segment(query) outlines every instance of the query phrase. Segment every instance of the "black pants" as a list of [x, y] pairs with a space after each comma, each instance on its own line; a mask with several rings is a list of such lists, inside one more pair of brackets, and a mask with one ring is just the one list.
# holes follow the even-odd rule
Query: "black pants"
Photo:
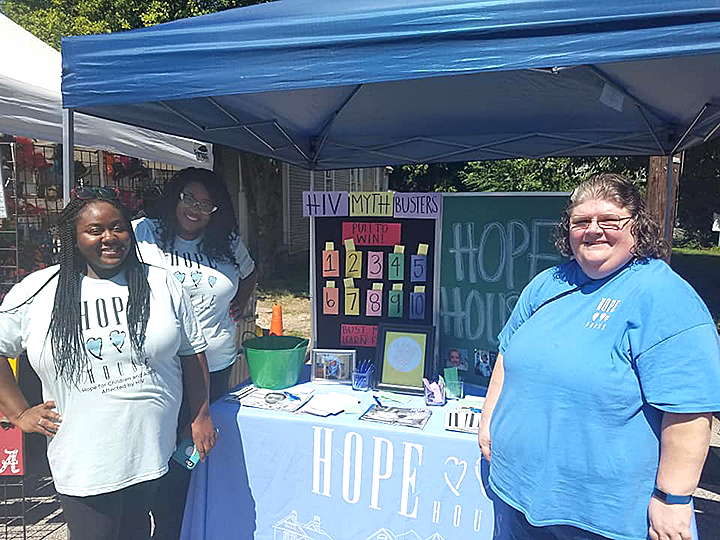
[[[155, 527], [153, 540], [178, 540], [180, 535], [191, 472], [178, 463], [171, 459], [168, 473], [162, 478], [156, 499], [152, 506], [152, 511]], [[227, 393], [230, 373], [232, 366], [223, 370], [210, 373], [210, 401], [213, 402]], [[184, 400], [181, 408], [179, 424], [184, 425], [188, 422], [189, 414], [188, 409]]]
[[68, 529], [68, 540], [105, 540], [150, 539], [150, 523], [149, 510], [161, 479], [157, 479], [133, 485], [111, 493], [85, 497], [80, 497], [58, 494], [59, 499]]
[[495, 516], [493, 540], [608, 540], [607, 538], [582, 529], [567, 525], [534, 526], [527, 521], [526, 516], [498, 498], [493, 499]]

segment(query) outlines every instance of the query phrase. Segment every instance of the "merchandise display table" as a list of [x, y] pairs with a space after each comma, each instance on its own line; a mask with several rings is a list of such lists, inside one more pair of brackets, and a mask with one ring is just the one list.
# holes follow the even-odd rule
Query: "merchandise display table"
[[[253, 408], [220, 400], [212, 406], [212, 416], [221, 433], [217, 444], [205, 462], [199, 463], [192, 475], [181, 538], [185, 540], [241, 539], [408, 540], [446, 540], [458, 538], [490, 539], [493, 531], [493, 506], [486, 494], [488, 463], [481, 460], [476, 435], [445, 430], [445, 414], [448, 407], [431, 407], [433, 414], [423, 430], [359, 420], [359, 413], [323, 417]], [[363, 412], [374, 403], [372, 393], [355, 391], [345, 385], [314, 385], [316, 394], [331, 392], [350, 393], [360, 399]], [[418, 395], [406, 404], [383, 402], [388, 406], [423, 407], [424, 399]], [[295, 388], [314, 387], [308, 383]]]

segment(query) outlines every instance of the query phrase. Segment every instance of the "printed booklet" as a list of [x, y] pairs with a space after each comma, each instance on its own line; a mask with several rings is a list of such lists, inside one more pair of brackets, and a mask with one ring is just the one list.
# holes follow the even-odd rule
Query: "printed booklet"
[[312, 396], [314, 389], [304, 390], [292, 389], [292, 392], [285, 390], [273, 390], [261, 388], [257, 388], [251, 385], [242, 388], [229, 394], [226, 400], [232, 402], [239, 403], [244, 406], [267, 409], [278, 411], [294, 412], [301, 408]]
[[432, 413], [431, 409], [421, 408], [412, 408], [390, 407], [373, 404], [359, 419], [376, 422], [394, 425], [406, 426], [419, 429], [423, 429], [428, 421]]

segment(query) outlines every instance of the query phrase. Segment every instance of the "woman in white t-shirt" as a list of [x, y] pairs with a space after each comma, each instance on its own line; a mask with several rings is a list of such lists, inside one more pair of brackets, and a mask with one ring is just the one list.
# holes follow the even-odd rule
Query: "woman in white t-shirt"
[[[177, 419], [184, 384], [191, 408], [192, 437], [203, 457], [213, 447], [217, 436], [209, 414], [207, 365], [203, 352], [207, 347], [187, 295], [167, 271], [140, 263], [128, 214], [112, 188], [77, 188], [59, 219], [60, 264], [31, 274], [8, 292], [0, 311], [0, 410], [21, 430], [48, 435], [48, 460], [72, 540], [94, 539], [150, 538], [149, 511], [161, 477], [168, 471], [168, 461], [174, 449]], [[25, 349], [30, 363], [41, 379], [44, 403], [30, 407], [22, 394], [4, 357], [18, 356]]]
[[[143, 218], [132, 222], [144, 262], [161, 266], [167, 269], [189, 294], [208, 346], [206, 352], [210, 373], [210, 396], [211, 402], [228, 392], [229, 374], [237, 354], [237, 330], [236, 319], [242, 314], [256, 283], [255, 265], [246, 247], [237, 234], [237, 224], [231, 198], [224, 183], [211, 171], [197, 168], [186, 168], [176, 173], [171, 179], [156, 209], [157, 219]], [[163, 483], [163, 491], [167, 496], [157, 499], [161, 506], [153, 509], [156, 526], [154, 538], [176, 540], [179, 535], [190, 472], [177, 465], [171, 463], [171, 473]]]

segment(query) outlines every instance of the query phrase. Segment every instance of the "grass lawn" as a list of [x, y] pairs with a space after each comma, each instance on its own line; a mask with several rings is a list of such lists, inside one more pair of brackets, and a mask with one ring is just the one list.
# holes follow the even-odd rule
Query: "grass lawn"
[[720, 248], [713, 248], [706, 250], [696, 250], [676, 248], [672, 252], [671, 264], [672, 268], [693, 286], [706, 303], [716, 323], [720, 329]]

